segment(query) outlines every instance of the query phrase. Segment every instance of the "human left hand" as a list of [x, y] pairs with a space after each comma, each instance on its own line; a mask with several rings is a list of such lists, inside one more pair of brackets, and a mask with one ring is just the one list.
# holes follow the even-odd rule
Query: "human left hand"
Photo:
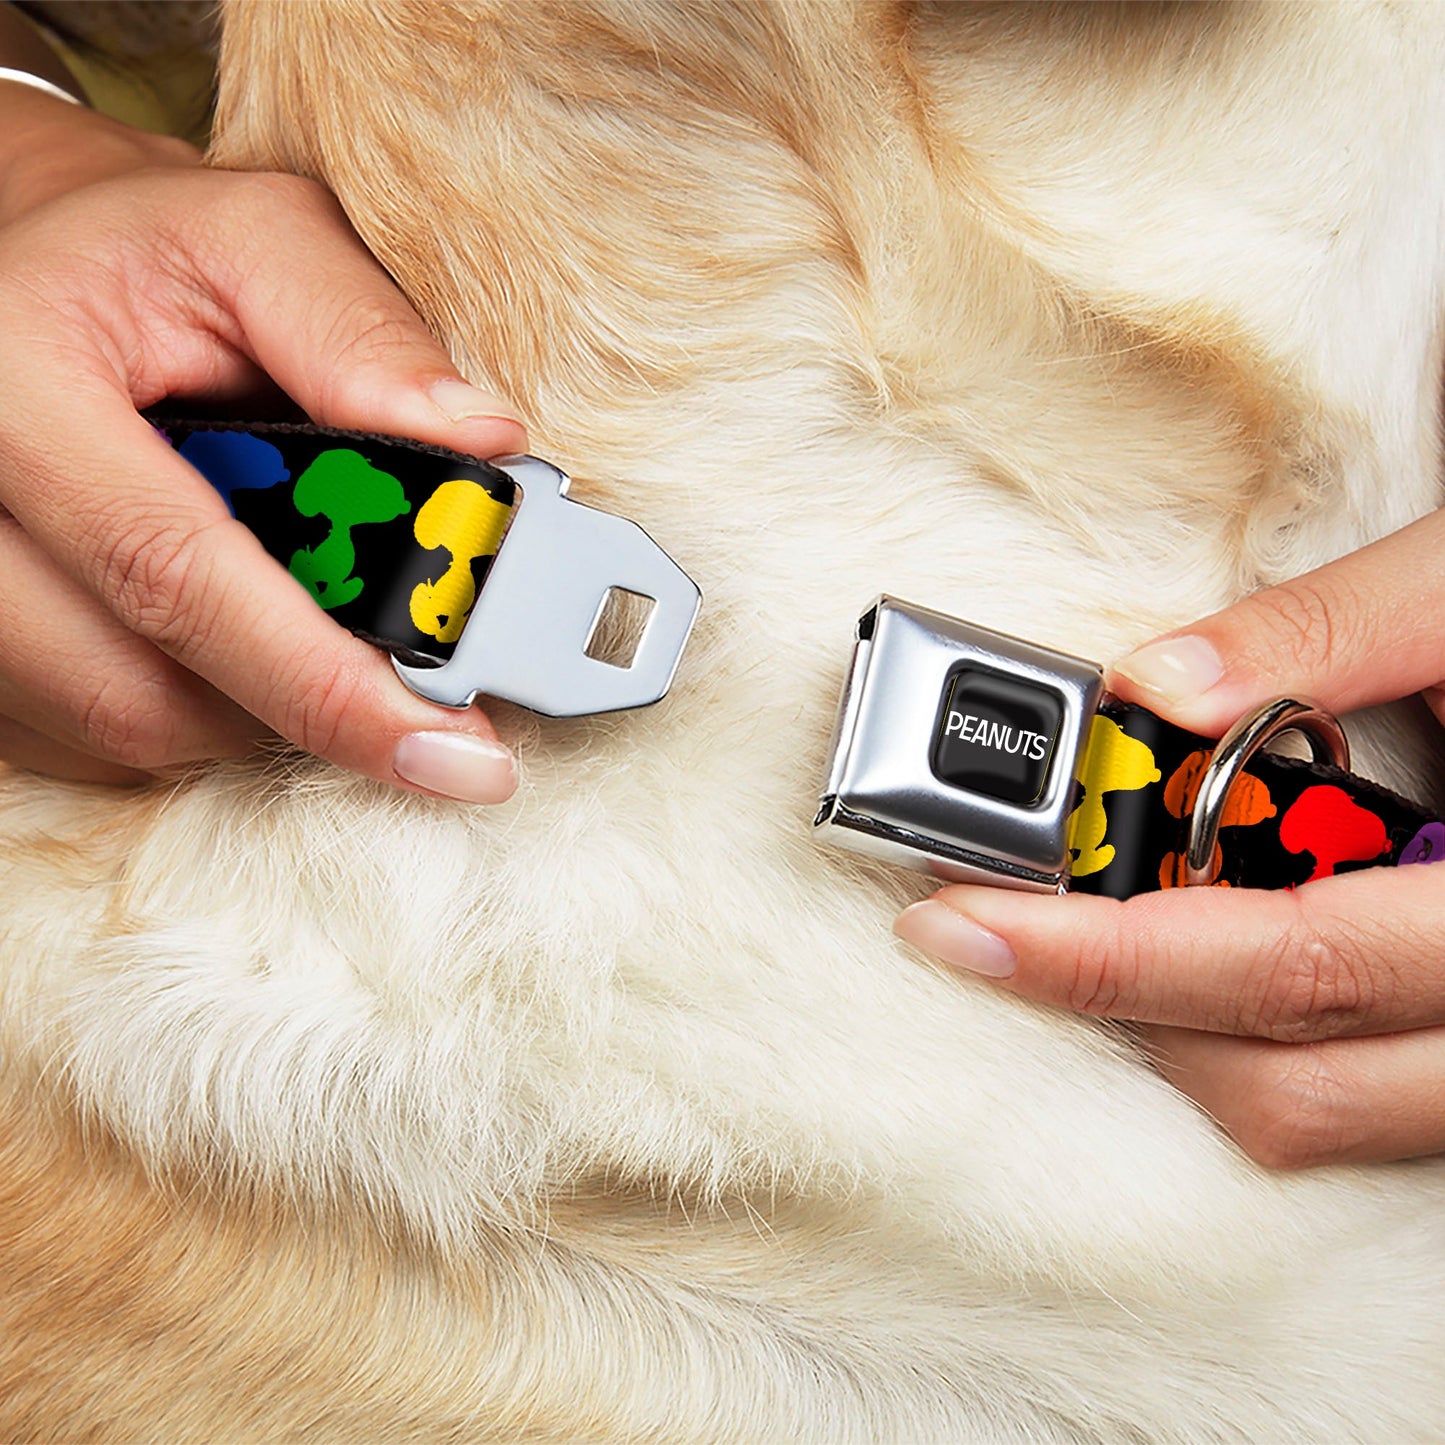
[[[897, 934], [943, 961], [1034, 999], [1094, 1015], [1134, 1021], [1163, 1074], [1201, 1105], [1258, 1161], [1276, 1168], [1391, 1159], [1445, 1151], [1445, 869], [1413, 867], [1358, 870], [1284, 891], [1196, 888], [1140, 895], [1123, 902], [1081, 894], [1049, 898], [986, 887], [952, 885], [899, 915]], [[1250, 708], [1277, 695], [1306, 696], [1339, 713], [1421, 691], [1438, 721], [1445, 721], [1445, 617], [1437, 604], [1445, 539], [1445, 510], [1295, 581], [1269, 589], [1135, 651], [1114, 667], [1110, 690], [1197, 732], [1217, 737]]]
[[139, 410], [176, 397], [209, 407], [278, 401], [272, 381], [322, 425], [401, 436], [481, 457], [524, 450], [527, 432], [506, 401], [471, 386], [352, 229], [337, 201], [309, 179], [200, 169], [190, 148], [133, 131], [26, 85], [0, 80], [0, 761], [31, 770], [86, 781], [137, 782], [211, 759], [245, 756], [279, 736], [327, 761], [393, 787], [480, 804], [502, 803], [517, 787], [516, 761], [481, 708], [443, 709], [408, 692], [381, 651], [342, 629], [230, 513], [222, 498], [151, 426]]

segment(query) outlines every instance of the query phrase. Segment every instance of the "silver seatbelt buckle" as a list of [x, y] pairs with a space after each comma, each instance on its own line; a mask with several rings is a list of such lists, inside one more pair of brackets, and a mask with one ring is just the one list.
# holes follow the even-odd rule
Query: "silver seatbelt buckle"
[[[670, 687], [700, 605], [700, 591], [683, 570], [633, 521], [574, 502], [566, 495], [571, 479], [552, 464], [531, 456], [512, 456], [490, 463], [515, 481], [517, 494], [509, 524], [451, 658], [437, 667], [413, 666], [394, 659], [396, 671], [408, 688], [432, 702], [465, 709], [479, 694], [510, 701], [547, 716], [570, 717], [644, 706], [660, 700]], [[610, 593], [617, 590], [634, 594], [653, 603], [629, 664], [623, 667], [588, 653]]]
[[1045, 892], [1063, 891], [1069, 873], [1068, 820], [1074, 805], [1076, 765], [1104, 691], [1100, 666], [885, 596], [863, 613], [841, 699], [826, 785], [813, 826], [820, 840], [924, 871], [947, 881], [987, 883]]

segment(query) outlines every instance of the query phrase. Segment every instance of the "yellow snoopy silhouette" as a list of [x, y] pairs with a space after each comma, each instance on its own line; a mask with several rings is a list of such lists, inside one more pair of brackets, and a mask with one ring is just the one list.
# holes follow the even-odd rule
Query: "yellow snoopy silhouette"
[[450, 554], [451, 562], [440, 578], [416, 585], [408, 603], [412, 621], [417, 630], [446, 644], [457, 641], [475, 601], [476, 591], [471, 565], [474, 559], [495, 554], [512, 508], [496, 500], [478, 483], [467, 480], [452, 480], [439, 485], [417, 513], [413, 532], [420, 546], [429, 550], [443, 548]]
[[1128, 735], [1111, 718], [1095, 716], [1088, 741], [1075, 773], [1085, 792], [1069, 821], [1069, 845], [1078, 852], [1071, 871], [1075, 877], [1101, 871], [1113, 861], [1117, 849], [1104, 841], [1108, 830], [1103, 794], [1113, 791], [1133, 791], [1160, 780], [1161, 774], [1150, 748], [1143, 742]]

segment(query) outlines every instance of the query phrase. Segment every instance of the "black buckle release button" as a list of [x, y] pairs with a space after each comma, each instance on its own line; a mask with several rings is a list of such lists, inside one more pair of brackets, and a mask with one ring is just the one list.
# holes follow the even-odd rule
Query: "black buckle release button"
[[949, 785], [1011, 803], [1027, 805], [1035, 803], [1043, 793], [1064, 710], [1062, 698], [1050, 689], [991, 672], [965, 669], [952, 674], [945, 684], [931, 762], [935, 776]]

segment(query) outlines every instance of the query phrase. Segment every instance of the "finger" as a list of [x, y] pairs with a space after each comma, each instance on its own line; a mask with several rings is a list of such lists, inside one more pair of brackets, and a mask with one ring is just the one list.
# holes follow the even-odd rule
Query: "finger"
[[[198, 186], [227, 186], [228, 203], [250, 197], [230, 219], [264, 238], [240, 264], [221, 209], [198, 206], [191, 261], [211, 269], [190, 277], [160, 309], [142, 288], [125, 293], [131, 310], [115, 301], [124, 266], [105, 274], [106, 286], [65, 295], [75, 304], [57, 308], [45, 290], [6, 286], [0, 353], [0, 415], [13, 419], [0, 436], [0, 483], [11, 511], [56, 560], [114, 612], [123, 625], [208, 680], [285, 738], [332, 762], [387, 782], [476, 802], [499, 802], [515, 789], [514, 761], [479, 710], [456, 713], [433, 707], [404, 689], [381, 654], [340, 630], [227, 512], [215, 492], [134, 414], [131, 397], [153, 400], [212, 365], [211, 353], [246, 349], [220, 292], [201, 297], [202, 285], [230, 271], [282, 315], [261, 318], [282, 351], [289, 319], [311, 314], [295, 286], [348, 284], [358, 263], [372, 268], [370, 287], [389, 288], [354, 239], [341, 234], [350, 265], [293, 268], [281, 289], [256, 280], [299, 252], [328, 249], [316, 227], [287, 230], [291, 204], [321, 193], [308, 183], [215, 175], [183, 177], [187, 196]], [[384, 415], [364, 421], [477, 452], [490, 448], [442, 431], [433, 400], [408, 404], [386, 396], [399, 374], [386, 346], [368, 368]], [[490, 418], [472, 428], [473, 439], [516, 437], [516, 423]], [[156, 284], [163, 290], [185, 258], [163, 267], [156, 257]], [[158, 204], [174, 202], [175, 179], [154, 183]], [[362, 361], [364, 328], [351, 334], [352, 358]], [[135, 213], [133, 188], [124, 191], [126, 216]], [[65, 437], [63, 464], [54, 455], [54, 438]], [[69, 273], [51, 281], [62, 288], [78, 284]], [[310, 325], [308, 345], [327, 340]], [[343, 411], [327, 420], [358, 423]], [[435, 342], [423, 346], [435, 367]], [[76, 246], [85, 241], [75, 214]], [[417, 424], [397, 419], [410, 408]], [[344, 301], [331, 310], [345, 319]]]
[[255, 718], [147, 642], [130, 632], [43, 553], [11, 518], [0, 516], [0, 683], [0, 712], [55, 741], [132, 769], [153, 770], [184, 761], [245, 755], [264, 731]]
[[[382, 654], [340, 629], [227, 511], [218, 495], [105, 382], [68, 368], [62, 378], [48, 374], [44, 358], [20, 372], [0, 357], [0, 395], [33, 421], [27, 434], [0, 437], [0, 478], [13, 478], [9, 505], [28, 533], [112, 610], [124, 626], [205, 679], [279, 734], [311, 753], [378, 780], [479, 803], [502, 802], [515, 788], [514, 760], [479, 709], [456, 712], [431, 706], [405, 689]], [[40, 439], [66, 434], [64, 467], [60, 467]], [[57, 413], [55, 397], [65, 398], [66, 411]]]
[[151, 774], [115, 764], [70, 748], [7, 717], [0, 715], [0, 777], [5, 765], [28, 771], [69, 780], [127, 786], [136, 786], [157, 781]]
[[1280, 695], [1312, 697], [1338, 713], [1398, 698], [1440, 683], [1443, 673], [1436, 594], [1445, 535], [1445, 512], [1437, 512], [1365, 548], [1295, 580], [1263, 590], [1233, 606], [1136, 650], [1114, 665], [1108, 683], [1118, 694], [1167, 714], [1175, 722], [1210, 736], [1220, 736], [1236, 719], [1261, 702]]
[[1142, 1033], [1159, 1068], [1173, 1084], [1204, 1107], [1256, 1161], [1273, 1168], [1302, 1168], [1328, 1163], [1380, 1162], [1445, 1151], [1445, 1030], [1439, 1027], [1381, 1036], [1296, 1045], [1234, 1038], [1169, 1028], [1148, 1028]]
[[[446, 352], [351, 229], [337, 202], [320, 186], [296, 176], [178, 171], [155, 173], [94, 186], [6, 229], [3, 310], [8, 343], [32, 355], [68, 342], [72, 360], [120, 385], [141, 408], [171, 396], [218, 395], [246, 386], [258, 369], [270, 376], [319, 423], [404, 436], [483, 457], [525, 450], [526, 432], [509, 403], [464, 381]], [[56, 336], [56, 316], [88, 322], [83, 335]]]
[[1084, 1013], [1294, 1042], [1346, 1035], [1387, 1032], [1445, 1022], [1445, 956], [1439, 944], [1445, 923], [1445, 880], [1427, 868], [1409, 867], [1342, 874], [1292, 890], [1188, 889], [1143, 895], [1124, 901], [1081, 895], [1046, 897], [988, 888], [953, 886], [902, 913], [894, 927], [901, 937], [953, 966], [987, 975], [1012, 992]]
[[501, 398], [465, 383], [445, 351], [350, 227], [338, 203], [321, 187], [296, 177], [271, 175], [230, 180], [229, 205], [246, 207], [245, 224], [236, 229], [237, 244], [224, 256], [211, 257], [210, 267], [219, 303], [235, 312], [249, 354], [319, 423], [409, 437], [484, 457], [525, 450], [526, 432], [512, 407]]

